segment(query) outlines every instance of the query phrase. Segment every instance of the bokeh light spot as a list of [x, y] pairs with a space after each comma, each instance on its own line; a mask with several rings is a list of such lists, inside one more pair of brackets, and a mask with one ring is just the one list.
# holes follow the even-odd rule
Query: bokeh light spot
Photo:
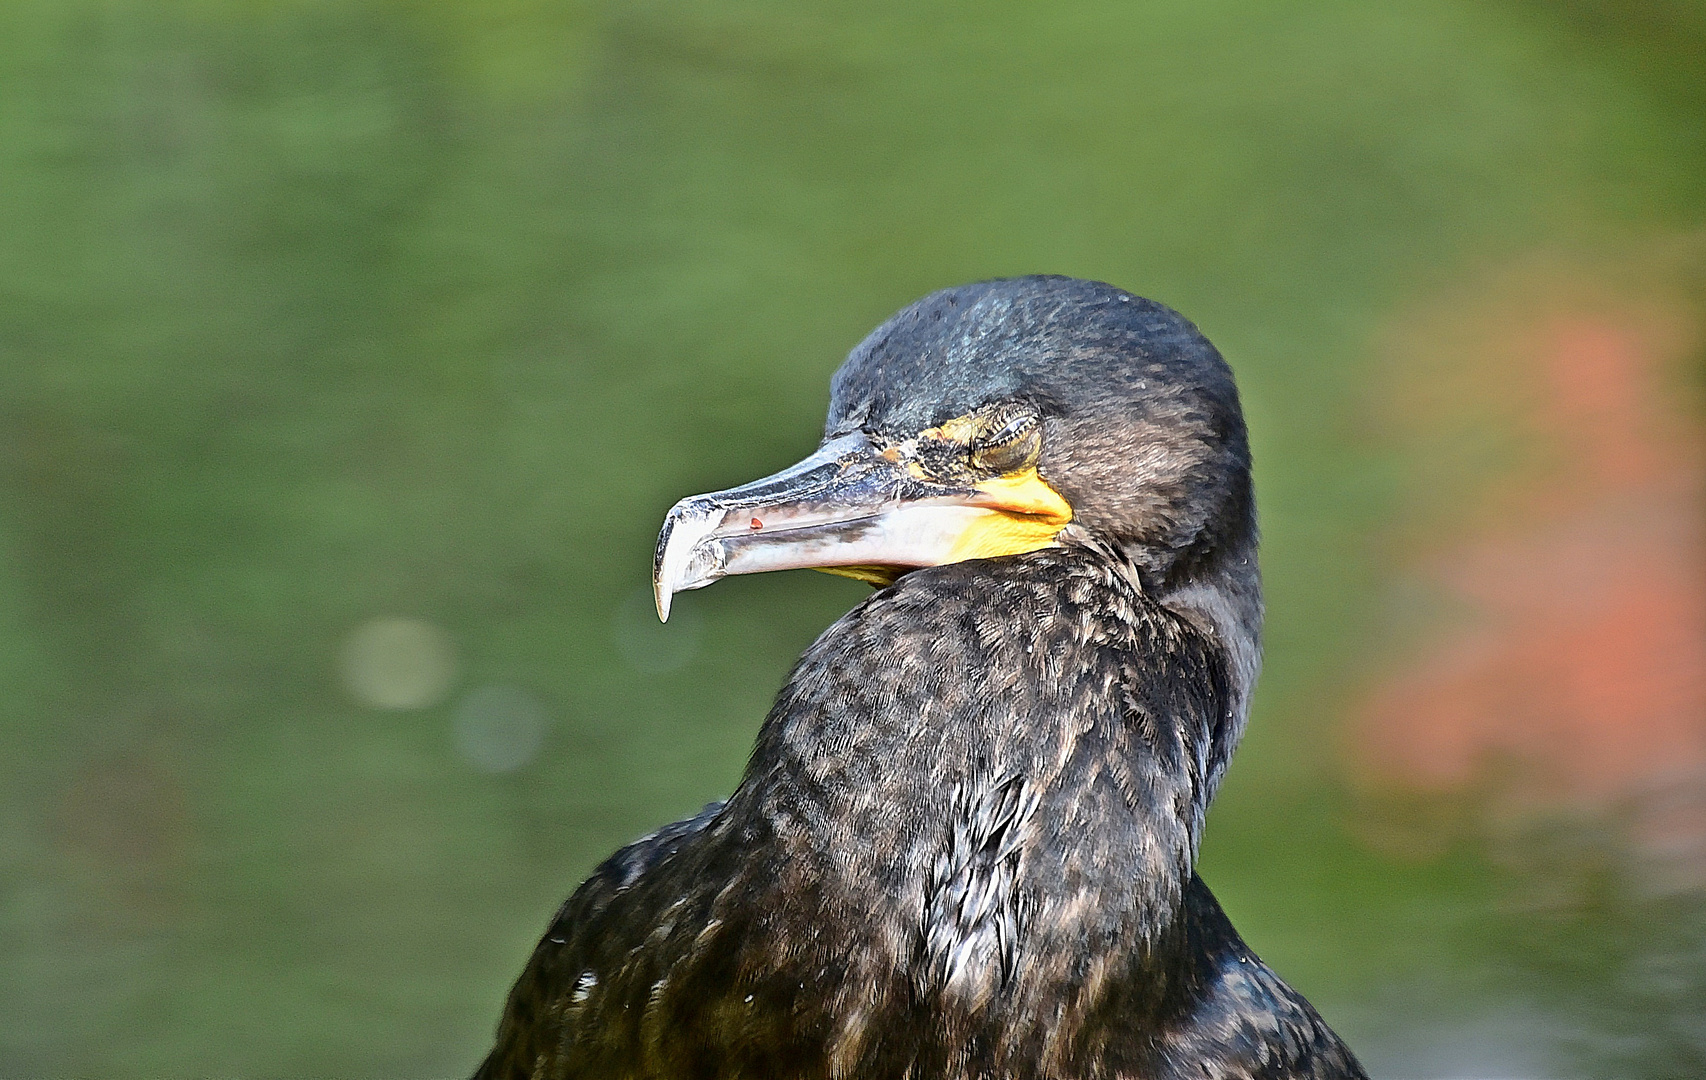
[[465, 760], [481, 771], [494, 774], [512, 772], [529, 763], [542, 748], [549, 715], [544, 705], [535, 695], [521, 688], [507, 685], [487, 685], [470, 691], [457, 706], [454, 719], [456, 747]]
[[373, 708], [394, 710], [423, 709], [442, 701], [455, 681], [457, 665], [456, 649], [448, 633], [433, 623], [415, 618], [388, 616], [369, 620], [352, 631], [345, 641], [340, 658], [340, 672], [345, 689], [359, 702]]
[[618, 652], [631, 667], [645, 674], [661, 674], [676, 670], [691, 662], [699, 653], [705, 621], [697, 611], [677, 604], [671, 613], [671, 622], [664, 624], [657, 619], [651, 587], [645, 586], [632, 592], [618, 605], [613, 615], [612, 634]]

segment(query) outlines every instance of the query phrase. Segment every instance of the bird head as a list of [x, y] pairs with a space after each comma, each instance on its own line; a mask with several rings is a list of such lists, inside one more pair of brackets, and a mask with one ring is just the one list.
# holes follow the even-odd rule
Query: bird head
[[826, 434], [816, 453], [788, 469], [741, 487], [683, 499], [668, 514], [657, 546], [654, 579], [659, 616], [667, 618], [671, 595], [729, 575], [808, 566], [884, 584], [913, 569], [974, 559], [1018, 555], [1062, 542], [1068, 530], [1079, 530], [1128, 555], [1148, 588], [1163, 596], [1212, 579], [1233, 594], [1236, 622], [1260, 618], [1254, 559], [1255, 523], [1247, 439], [1232, 374], [1218, 352], [1194, 326], [1169, 308], [1100, 283], [1049, 275], [977, 283], [936, 292], [898, 312], [856, 347], [833, 378]]

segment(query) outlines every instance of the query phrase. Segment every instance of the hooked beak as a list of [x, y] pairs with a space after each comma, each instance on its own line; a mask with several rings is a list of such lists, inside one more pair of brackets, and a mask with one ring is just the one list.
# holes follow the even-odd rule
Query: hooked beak
[[724, 576], [813, 567], [885, 585], [908, 569], [1036, 550], [1051, 544], [1072, 517], [1071, 507], [1029, 467], [1018, 473], [962, 486], [926, 480], [893, 448], [881, 452], [864, 433], [827, 440], [815, 453], [787, 469], [741, 487], [682, 499], [668, 512], [661, 531], [654, 561], [654, 591], [659, 618], [666, 621], [674, 593], [703, 587]]

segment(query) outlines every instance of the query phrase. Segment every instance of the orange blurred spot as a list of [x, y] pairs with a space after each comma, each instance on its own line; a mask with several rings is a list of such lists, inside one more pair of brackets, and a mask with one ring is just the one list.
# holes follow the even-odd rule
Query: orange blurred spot
[[[1500, 375], [1427, 373], [1435, 398], [1418, 418], [1418, 447], [1443, 432], [1496, 422], [1515, 438], [1490, 480], [1470, 467], [1433, 473], [1435, 495], [1463, 496], [1440, 513], [1452, 538], [1411, 556], [1412, 572], [1463, 616], [1430, 636], [1408, 664], [1370, 692], [1351, 720], [1351, 753], [1364, 782], [1439, 793], [1460, 790], [1496, 773], [1500, 799], [1521, 804], [1608, 808], [1670, 785], [1706, 785], [1706, 509], [1701, 424], [1665, 392], [1666, 379], [1694, 342], [1685, 308], [1643, 307], [1568, 287], [1558, 295], [1521, 299], [1490, 318], [1456, 311], [1449, 358], [1428, 364], [1495, 366]], [[1476, 487], [1491, 490], [1490, 511], [1474, 511]], [[1426, 350], [1426, 330], [1408, 347]], [[1674, 827], [1655, 831], [1675, 842]]]

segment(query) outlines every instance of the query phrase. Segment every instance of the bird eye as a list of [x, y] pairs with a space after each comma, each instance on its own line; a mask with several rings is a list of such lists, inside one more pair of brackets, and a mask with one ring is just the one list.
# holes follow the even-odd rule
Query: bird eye
[[972, 465], [979, 470], [999, 474], [1015, 472], [1033, 464], [1040, 452], [1041, 434], [1036, 414], [1031, 410], [1014, 408], [992, 416], [989, 424], [970, 441], [969, 454]]

